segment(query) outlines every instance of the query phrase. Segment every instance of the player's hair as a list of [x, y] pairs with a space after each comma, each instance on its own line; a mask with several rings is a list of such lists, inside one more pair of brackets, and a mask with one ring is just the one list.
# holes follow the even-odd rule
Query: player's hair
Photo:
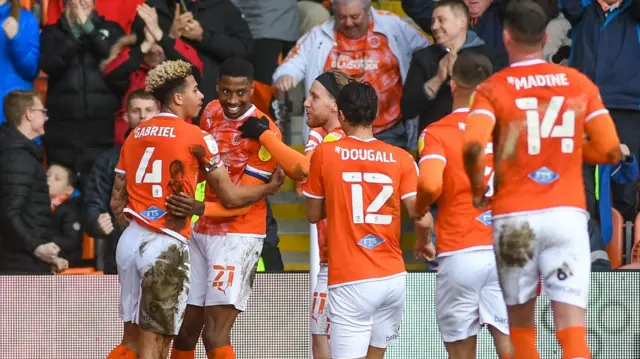
[[468, 51], [464, 51], [459, 53], [453, 67], [452, 74], [452, 79], [461, 87], [472, 90], [489, 77], [493, 71], [493, 66], [489, 58], [482, 54], [475, 53]]
[[363, 82], [351, 81], [345, 86], [341, 90], [336, 101], [339, 110], [342, 112], [348, 123], [354, 126], [366, 127], [371, 126], [377, 114], [378, 106], [378, 97], [373, 87], [367, 82]]
[[232, 57], [227, 59], [221, 64], [219, 72], [219, 79], [224, 76], [233, 77], [245, 77], [249, 79], [249, 80], [253, 80], [254, 76], [254, 69], [251, 63], [239, 57]]
[[131, 104], [133, 100], [139, 99], [144, 100], [157, 101], [155, 97], [148, 92], [143, 89], [139, 89], [130, 93], [127, 97], [126, 104], [126, 108], [129, 109]]
[[547, 15], [541, 6], [532, 0], [512, 0], [507, 4], [504, 20], [504, 26], [510, 34], [514, 41], [519, 44], [524, 46], [531, 47], [537, 46], [542, 44], [546, 31], [546, 27], [548, 23]]
[[335, 14], [335, 8], [337, 4], [348, 4], [357, 1], [361, 2], [364, 10], [369, 10], [371, 7], [371, 0], [332, 0], [332, 2], [331, 0], [332, 10]]
[[16, 126], [19, 126], [22, 118], [26, 111], [30, 109], [34, 105], [35, 99], [40, 97], [37, 93], [33, 91], [13, 90], [6, 95], [3, 100], [3, 111], [6, 121]]
[[464, 16], [468, 23], [471, 17], [469, 9], [467, 5], [461, 0], [441, 0], [436, 2], [435, 1], [434, 9], [442, 7], [449, 7], [452, 11], [456, 12]]
[[56, 166], [60, 167], [66, 171], [68, 176], [68, 184], [74, 188], [78, 188], [77, 187], [79, 180], [79, 178], [76, 172], [75, 172], [69, 167], [57, 162], [53, 162], [49, 164], [49, 167], [54, 166]]
[[148, 74], [146, 78], [146, 86], [145, 90], [148, 92], [163, 105], [169, 105], [174, 94], [183, 91], [185, 87], [187, 77], [193, 75], [193, 68], [191, 64], [181, 60], [165, 61], [153, 68]]
[[327, 71], [327, 72], [334, 76], [333, 77], [340, 90], [341, 90], [349, 83], [353, 81], [353, 78], [344, 72], [341, 71], [336, 69], [331, 69]]

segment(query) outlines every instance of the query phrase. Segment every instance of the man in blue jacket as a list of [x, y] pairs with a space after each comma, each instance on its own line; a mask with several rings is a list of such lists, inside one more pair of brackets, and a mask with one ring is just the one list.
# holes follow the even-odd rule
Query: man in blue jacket
[[39, 27], [38, 22], [32, 13], [24, 9], [20, 8], [19, 1], [14, 1], [15, 5], [7, 0], [0, 0], [0, 23], [2, 27], [0, 34], [0, 123], [6, 122], [3, 113], [3, 97], [13, 90], [33, 90], [33, 82], [39, 71], [40, 45], [39, 40]]
[[[621, 142], [626, 144], [633, 154], [637, 157], [640, 151], [640, 74], [637, 61], [640, 56], [640, 0], [560, 0], [560, 6], [566, 18], [571, 24], [572, 47], [570, 57], [570, 65], [584, 73], [599, 87], [602, 99], [614, 120]], [[634, 181], [625, 185], [613, 183], [613, 206], [618, 209], [626, 220], [634, 220], [636, 213], [636, 185]]]

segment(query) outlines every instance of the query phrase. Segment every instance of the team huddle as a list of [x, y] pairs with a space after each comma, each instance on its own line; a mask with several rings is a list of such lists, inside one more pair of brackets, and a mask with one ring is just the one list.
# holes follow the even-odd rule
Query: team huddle
[[[246, 309], [266, 230], [266, 196], [276, 193], [286, 176], [298, 181], [307, 200], [307, 219], [318, 227], [321, 264], [311, 306], [312, 350], [315, 359], [383, 359], [387, 347], [399, 339], [406, 294], [405, 267], [400, 244], [402, 206], [416, 224], [415, 256], [440, 262], [436, 279], [436, 320], [450, 359], [464, 359], [476, 357], [476, 336], [483, 325], [490, 329], [499, 359], [538, 359], [534, 314], [535, 301], [540, 289], [550, 298], [563, 359], [591, 359], [586, 339], [585, 318], [590, 269], [590, 255], [582, 175], [582, 163], [618, 163], [621, 148], [614, 126], [594, 84], [578, 71], [541, 61], [546, 25], [544, 11], [532, 1], [514, 0], [506, 7], [504, 40], [512, 65], [494, 74], [490, 61], [482, 55], [466, 52], [459, 53], [450, 76], [454, 112], [426, 128], [420, 136], [418, 162], [404, 150], [375, 139], [372, 128], [378, 109], [377, 93], [369, 84], [358, 82], [338, 70], [327, 71], [316, 78], [304, 103], [311, 131], [304, 155], [284, 144], [278, 127], [252, 104], [253, 68], [237, 57], [223, 62], [217, 86], [218, 98], [202, 109], [202, 95], [188, 63], [168, 60], [150, 71], [145, 88], [161, 105], [160, 113], [141, 123], [126, 139], [116, 171], [111, 206], [119, 224], [126, 229], [119, 242], [116, 254], [122, 294], [120, 313], [124, 323], [123, 341], [107, 358], [167, 359], [170, 347], [172, 359], [194, 358], [196, 342], [202, 337], [209, 359], [235, 358], [229, 335], [238, 314]], [[194, 199], [195, 187], [199, 181], [207, 181], [204, 203]], [[434, 220], [429, 210], [436, 204], [437, 251], [430, 238]], [[200, 128], [183, 121], [201, 114]], [[190, 218], [201, 216], [193, 227]]]

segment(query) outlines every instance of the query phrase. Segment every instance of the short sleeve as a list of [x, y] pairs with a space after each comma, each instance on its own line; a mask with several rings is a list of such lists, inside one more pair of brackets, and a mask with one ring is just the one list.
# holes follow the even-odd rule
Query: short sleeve
[[495, 109], [493, 104], [490, 98], [488, 97], [483, 89], [487, 85], [485, 84], [481, 84], [471, 97], [470, 104], [470, 112], [469, 117], [470, 121], [474, 116], [482, 115], [480, 116], [486, 116], [492, 119], [495, 124]]
[[419, 148], [419, 163], [425, 160], [430, 159], [437, 159], [442, 161], [446, 163], [446, 159], [445, 150], [443, 145], [438, 137], [427, 128], [422, 133], [420, 137]]
[[191, 152], [207, 172], [218, 168], [222, 166], [222, 163], [217, 143], [214, 137], [210, 134], [204, 131], [198, 131], [198, 134], [196, 135], [195, 144], [192, 148]]
[[[260, 146], [258, 153], [253, 154], [249, 157], [244, 173], [252, 177], [254, 177], [265, 182], [268, 182], [277, 165], [277, 161], [264, 146]], [[282, 137], [280, 130], [274, 123], [270, 121], [270, 130], [274, 132], [280, 141]]]
[[322, 160], [324, 156], [323, 153], [323, 147], [319, 147], [314, 153], [311, 158], [310, 168], [309, 175], [307, 179], [307, 183], [305, 184], [303, 193], [306, 197], [318, 199], [323, 199], [325, 195], [322, 178]]
[[586, 84], [582, 87], [587, 89], [586, 93], [588, 97], [587, 102], [586, 116], [584, 122], [587, 123], [593, 119], [601, 115], [609, 114], [609, 112], [604, 105], [601, 98], [599, 89], [592, 81], [585, 77]]
[[128, 142], [125, 138], [125, 141], [121, 148], [118, 162], [116, 165], [115, 169], [115, 173], [124, 174], [126, 174], [125, 159], [126, 149], [128, 148], [127, 144]]
[[400, 192], [400, 199], [403, 200], [407, 198], [412, 196], [416, 196], [416, 192], [418, 179], [418, 167], [415, 162], [413, 157], [407, 153], [403, 153], [402, 155], [405, 159], [401, 163], [401, 172], [399, 188]]
[[316, 147], [321, 143], [322, 143], [324, 138], [326, 134], [325, 131], [320, 128], [316, 128], [318, 129], [311, 129], [309, 133], [309, 136], [307, 142], [305, 146], [305, 153], [308, 152], [315, 150]]

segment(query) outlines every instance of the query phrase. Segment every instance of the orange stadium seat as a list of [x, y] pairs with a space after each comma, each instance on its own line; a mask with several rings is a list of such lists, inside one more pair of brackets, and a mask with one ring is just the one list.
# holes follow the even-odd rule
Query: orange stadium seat
[[83, 237], [82, 250], [82, 259], [85, 260], [91, 260], [95, 258], [95, 239], [89, 236], [85, 233]]
[[[633, 241], [634, 245], [640, 242], [640, 231], [636, 230], [634, 232], [634, 237]], [[636, 217], [634, 223], [634, 228], [640, 228], [640, 212]]]
[[620, 212], [612, 208], [612, 218], [613, 230], [612, 237], [610, 243], [606, 247], [609, 258], [613, 269], [619, 268], [623, 265], [624, 245], [624, 236], [623, 232], [624, 224], [624, 220]]
[[105, 274], [101, 271], [96, 271], [95, 268], [89, 267], [84, 267], [80, 268], [72, 268], [68, 269], [62, 273], [58, 273], [58, 275], [101, 275]]

